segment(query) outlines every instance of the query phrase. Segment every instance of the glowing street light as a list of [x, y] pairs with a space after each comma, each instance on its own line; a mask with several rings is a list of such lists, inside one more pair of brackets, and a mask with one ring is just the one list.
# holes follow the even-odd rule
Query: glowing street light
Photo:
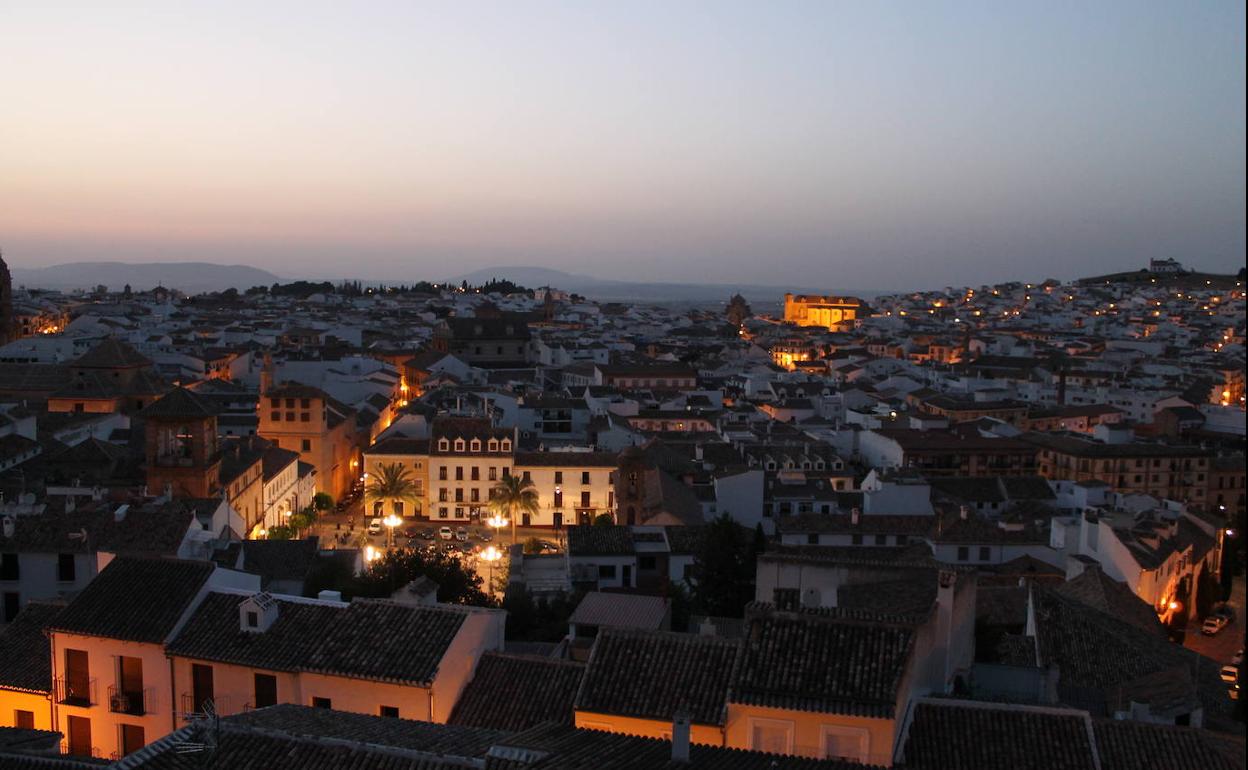
[[488, 593], [492, 596], [494, 592], [493, 575], [494, 564], [503, 558], [503, 554], [499, 549], [491, 545], [479, 553], [477, 558], [487, 563], [489, 567], [487, 589]]
[[497, 541], [499, 537], [499, 531], [510, 524], [510, 521], [506, 518], [497, 514], [486, 520], [486, 523], [495, 530], [494, 536], [494, 540]]
[[391, 549], [393, 545], [394, 529], [401, 524], [403, 520], [392, 512], [383, 519], [382, 523], [388, 528], [387, 549]]

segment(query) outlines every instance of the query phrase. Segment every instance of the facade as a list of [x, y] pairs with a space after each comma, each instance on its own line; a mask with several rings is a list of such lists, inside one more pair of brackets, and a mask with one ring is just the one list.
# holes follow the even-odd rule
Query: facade
[[317, 491], [327, 493], [337, 501], [345, 496], [360, 478], [360, 441], [355, 411], [317, 388], [296, 383], [286, 383], [269, 389], [262, 395], [259, 406], [259, 435], [281, 448], [298, 452], [301, 460], [315, 468]]
[[498, 480], [509, 475], [514, 463], [516, 429], [496, 428], [486, 418], [440, 417], [433, 422], [429, 444], [429, 492], [428, 515], [431, 520], [467, 521], [488, 518], [488, 504], [491, 489]]
[[1210, 482], [1212, 451], [1195, 446], [1133, 441], [1122, 443], [1109, 443], [1072, 435], [1029, 433], [1023, 438], [1038, 449], [1036, 472], [1050, 480], [1105, 481], [1115, 492], [1147, 494], [1157, 498], [1188, 502], [1199, 505], [1205, 503]]
[[534, 517], [524, 513], [520, 526], [549, 526], [557, 529], [569, 524], [590, 524], [600, 514], [614, 515], [615, 503], [612, 474], [617, 464], [617, 454], [608, 452], [562, 452], [516, 452], [514, 459], [514, 473], [533, 482], [539, 501], [539, 513]]
[[855, 320], [863, 310], [864, 303], [858, 298], [823, 295], [795, 295], [787, 292], [784, 297], [784, 321], [802, 326], [834, 327]]

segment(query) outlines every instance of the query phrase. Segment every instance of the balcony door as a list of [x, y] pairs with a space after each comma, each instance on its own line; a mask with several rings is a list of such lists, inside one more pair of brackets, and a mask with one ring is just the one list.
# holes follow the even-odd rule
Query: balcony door
[[88, 704], [91, 702], [88, 652], [81, 650], [65, 649], [65, 687], [63, 698], [64, 702]]
[[119, 660], [119, 690], [126, 698], [128, 702], [127, 712], [135, 714], [145, 713], [143, 698], [144, 692], [142, 659], [134, 657], [121, 656]]
[[193, 708], [194, 712], [203, 712], [205, 703], [214, 700], [214, 682], [212, 665], [192, 664], [192, 688]]
[[89, 718], [71, 715], [67, 717], [68, 737], [68, 753], [77, 756], [92, 756], [91, 722]]

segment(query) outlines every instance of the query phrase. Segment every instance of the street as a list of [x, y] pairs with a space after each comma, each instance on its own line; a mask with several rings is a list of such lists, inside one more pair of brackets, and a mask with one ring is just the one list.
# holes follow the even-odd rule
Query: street
[[1233, 654], [1244, 647], [1244, 631], [1245, 579], [1241, 576], [1234, 579], [1231, 598], [1226, 602], [1235, 612], [1235, 619], [1218, 633], [1212, 636], [1203, 635], [1198, 624], [1194, 620], [1186, 635], [1184, 646], [1216, 661], [1221, 665], [1230, 664]]

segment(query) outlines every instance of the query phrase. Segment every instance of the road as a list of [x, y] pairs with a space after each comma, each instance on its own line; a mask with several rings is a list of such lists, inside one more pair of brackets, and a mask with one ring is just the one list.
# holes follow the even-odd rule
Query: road
[[1235, 612], [1235, 619], [1216, 635], [1210, 636], [1201, 635], [1199, 625], [1193, 625], [1186, 635], [1184, 645], [1202, 655], [1217, 661], [1220, 665], [1230, 663], [1234, 653], [1244, 647], [1245, 580], [1242, 576], [1234, 579], [1231, 598], [1227, 602]]

